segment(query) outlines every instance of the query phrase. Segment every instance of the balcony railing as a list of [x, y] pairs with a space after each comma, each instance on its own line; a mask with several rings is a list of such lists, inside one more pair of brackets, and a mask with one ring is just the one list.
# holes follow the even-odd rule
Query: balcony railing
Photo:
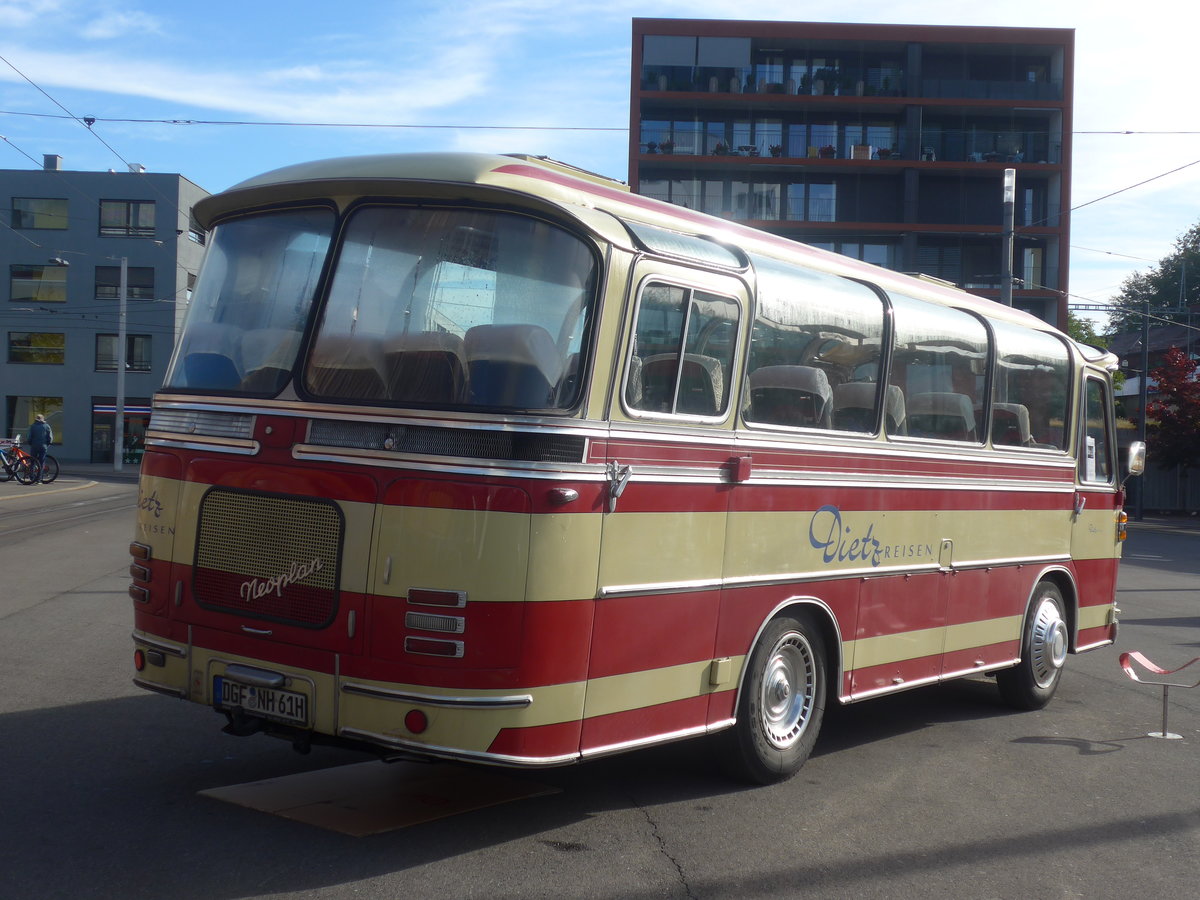
[[1063, 99], [1062, 81], [1003, 81], [960, 79], [923, 79], [922, 84], [922, 96], [928, 98], [948, 98], [1059, 101]]

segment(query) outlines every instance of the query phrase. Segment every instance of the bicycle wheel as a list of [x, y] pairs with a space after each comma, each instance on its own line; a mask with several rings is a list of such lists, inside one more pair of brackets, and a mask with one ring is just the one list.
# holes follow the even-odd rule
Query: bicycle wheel
[[48, 484], [54, 481], [58, 477], [59, 471], [59, 465], [56, 459], [51, 455], [47, 455], [42, 466], [41, 479], [42, 483]]
[[13, 471], [11, 467], [10, 460], [6, 454], [0, 454], [0, 482], [10, 481], [13, 477]]
[[15, 460], [12, 466], [14, 475], [19, 483], [26, 485], [36, 483], [41, 474], [41, 468], [37, 460], [27, 456], [23, 456]]

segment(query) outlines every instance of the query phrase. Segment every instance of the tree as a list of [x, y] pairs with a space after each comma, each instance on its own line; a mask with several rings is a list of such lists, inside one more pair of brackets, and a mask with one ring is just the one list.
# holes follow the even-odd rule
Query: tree
[[1159, 467], [1168, 469], [1179, 466], [1186, 476], [1188, 468], [1200, 468], [1200, 383], [1196, 377], [1196, 365], [1186, 352], [1176, 346], [1166, 352], [1163, 365], [1152, 370], [1150, 376], [1157, 381], [1157, 393], [1147, 405], [1147, 431], [1150, 457]]
[[1089, 319], [1068, 311], [1067, 332], [1071, 338], [1081, 343], [1103, 348], [1108, 346], [1108, 338], [1097, 333], [1095, 329], [1095, 323]]
[[1114, 304], [1119, 308], [1110, 315], [1108, 333], [1113, 334], [1138, 330], [1142, 327], [1141, 312], [1144, 302], [1149, 301], [1151, 314], [1173, 321], [1182, 320], [1182, 314], [1159, 314], [1155, 310], [1175, 309], [1200, 303], [1200, 222], [1176, 240], [1173, 251], [1148, 271], [1134, 273], [1123, 282], [1121, 290], [1114, 299]]

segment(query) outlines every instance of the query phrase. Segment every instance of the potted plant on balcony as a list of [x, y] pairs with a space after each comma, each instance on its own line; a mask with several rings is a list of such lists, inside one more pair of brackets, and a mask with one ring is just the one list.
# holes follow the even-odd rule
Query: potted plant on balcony
[[832, 145], [824, 145], [819, 150], [819, 158], [830, 159], [835, 158], [836, 154], [836, 148]]
[[713, 155], [727, 155], [728, 151], [727, 145], [723, 142], [718, 142], [713, 149]]
[[664, 154], [669, 154], [673, 153], [674, 143], [672, 140], [667, 140], [659, 143], [659, 151]]
[[782, 156], [783, 149], [782, 145], [776, 144], [771, 144], [769, 148], [770, 155], [777, 158]]

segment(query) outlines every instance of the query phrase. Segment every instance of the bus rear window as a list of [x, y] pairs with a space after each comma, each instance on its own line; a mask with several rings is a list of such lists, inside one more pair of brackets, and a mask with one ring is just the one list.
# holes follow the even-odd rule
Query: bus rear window
[[551, 224], [519, 214], [474, 210], [385, 207], [365, 207], [354, 214], [347, 225], [327, 300], [306, 366], [304, 388], [310, 395], [331, 399], [442, 407], [469, 407], [502, 410], [550, 410], [574, 407], [579, 395], [579, 361], [591, 315], [597, 277], [595, 256], [580, 239]]
[[252, 216], [223, 223], [214, 230], [191, 300], [187, 320], [166, 379], [166, 388], [211, 392], [238, 392], [273, 395], [281, 391], [290, 377], [330, 243], [335, 216], [331, 209], [299, 209]]

